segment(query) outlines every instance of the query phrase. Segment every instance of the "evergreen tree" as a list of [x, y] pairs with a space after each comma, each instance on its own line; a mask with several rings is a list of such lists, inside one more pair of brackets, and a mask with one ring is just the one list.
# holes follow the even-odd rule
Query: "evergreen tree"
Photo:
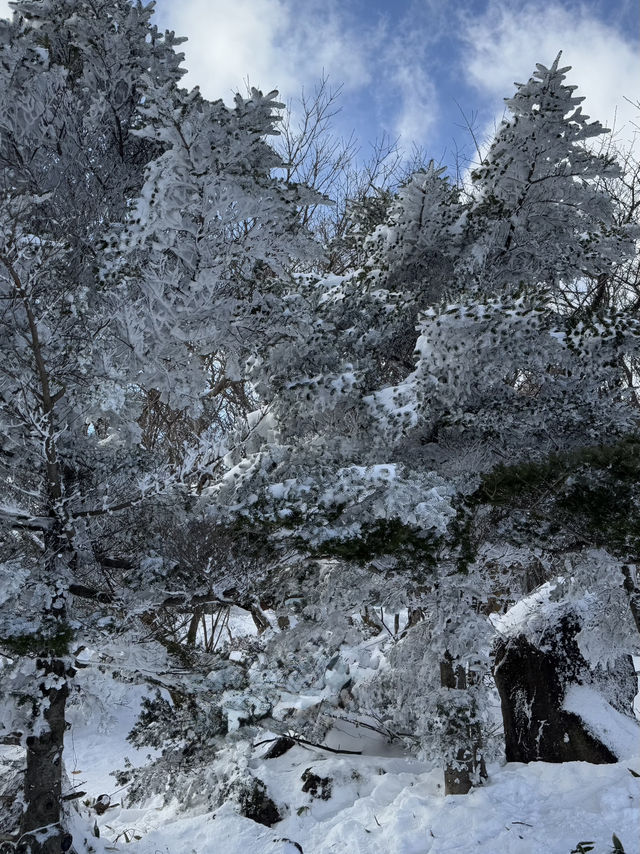
[[[0, 353], [0, 463], [7, 472], [0, 579], [7, 593], [0, 606], [6, 732], [20, 732], [28, 751], [22, 845], [33, 854], [57, 854], [68, 842], [61, 812], [61, 744], [77, 646], [89, 642], [109, 654], [146, 631], [186, 664], [194, 663], [198, 620], [206, 608], [245, 607], [261, 633], [242, 668], [208, 658], [209, 672], [160, 683], [174, 694], [173, 713], [163, 698], [148, 701], [132, 739], [164, 747], [162, 758], [134, 782], [140, 792], [169, 775], [184, 786], [232, 730], [293, 706], [287, 694], [317, 690], [322, 701], [373, 714], [392, 736], [403, 733], [445, 766], [446, 791], [465, 792], [484, 775], [483, 737], [491, 628], [485, 617], [494, 587], [479, 495], [498, 459], [539, 465], [552, 449], [571, 454], [633, 429], [635, 420], [619, 376], [625, 358], [636, 352], [640, 331], [634, 318], [580, 304], [581, 280], [606, 274], [631, 248], [632, 230], [615, 224], [614, 209], [597, 179], [617, 174], [615, 164], [584, 146], [603, 129], [586, 121], [558, 63], [539, 71], [508, 103], [511, 113], [474, 178], [475, 196], [465, 205], [434, 164], [410, 177], [357, 248], [370, 254], [365, 266], [344, 276], [299, 275], [319, 248], [301, 226], [300, 208], [319, 204], [317, 193], [273, 177], [281, 162], [266, 141], [278, 123], [276, 93], [237, 96], [233, 109], [180, 89], [179, 40], [150, 26], [151, 7], [117, 0], [20, 0], [0, 43]], [[349, 681], [343, 646], [350, 648], [355, 672], [367, 659], [366, 639], [386, 627], [385, 614], [407, 608], [407, 624], [383, 648], [392, 665], [367, 682]], [[183, 728], [191, 727], [198, 748], [181, 768]], [[294, 719], [304, 733], [320, 731], [317, 712]], [[275, 611], [279, 631], [271, 631], [262, 603]], [[179, 637], [175, 609], [189, 625]], [[230, 792], [213, 770], [211, 786]], [[511, 576], [507, 596], [520, 595]]]
[[166, 87], [148, 88], [141, 112], [145, 123], [140, 135], [167, 149], [147, 167], [144, 186], [124, 229], [114, 235], [112, 260], [104, 265], [104, 276], [121, 280], [128, 289], [122, 337], [128, 342], [139, 386], [157, 390], [175, 410], [197, 411], [228, 385], [244, 383], [246, 361], [285, 330], [283, 301], [292, 284], [287, 274], [295, 259], [313, 255], [316, 250], [298, 221], [298, 205], [317, 195], [271, 176], [281, 161], [265, 140], [274, 133], [279, 105], [274, 91], [265, 96], [255, 88], [248, 99], [237, 95], [234, 109], [203, 99], [197, 89], [172, 97]]
[[[268, 375], [278, 378], [268, 402], [269, 424], [255, 452], [230, 460], [230, 469], [209, 497], [216, 500], [214, 515], [231, 506], [249, 520], [266, 523], [316, 555], [351, 557], [378, 572], [381, 565], [394, 595], [380, 587], [366, 604], [381, 607], [400, 600], [424, 617], [426, 626], [412, 625], [393, 656], [398, 678], [386, 674], [359, 695], [370, 713], [390, 705], [398, 729], [420, 730], [423, 750], [445, 762], [447, 791], [465, 792], [483, 776], [483, 728], [487, 707], [482, 674], [489, 679], [490, 661], [486, 654], [492, 630], [484, 610], [495, 589], [478, 556], [478, 536], [471, 498], [485, 473], [502, 460], [527, 460], [604, 441], [633, 429], [635, 414], [620, 382], [621, 360], [637, 349], [639, 330], [633, 318], [613, 313], [567, 315], [567, 286], [607, 268], [615, 255], [632, 251], [631, 232], [609, 228], [612, 202], [592, 185], [603, 171], [615, 172], [617, 166], [590, 153], [581, 143], [602, 130], [586, 123], [557, 63], [519, 90], [513, 104], [519, 115], [502, 126], [476, 181], [476, 195], [465, 208], [434, 167], [410, 180], [368, 243], [373, 253], [368, 267], [350, 277], [301, 280], [299, 295], [307, 294], [308, 334], [291, 339], [260, 359], [276, 366]], [[421, 659], [421, 692], [412, 705], [401, 688], [414, 655]], [[407, 355], [421, 311], [415, 363]]]
[[[8, 597], [3, 606], [2, 646], [15, 667], [2, 669], [7, 691], [28, 697], [33, 716], [6, 714], [2, 725], [22, 731], [27, 749], [24, 811], [21, 823], [24, 844], [34, 851], [59, 851], [65, 836], [60, 820], [61, 755], [75, 627], [69, 596], [73, 581], [83, 577], [91, 561], [81, 520], [96, 493], [104, 492], [105, 473], [114, 467], [114, 454], [96, 447], [95, 437], [88, 436], [85, 420], [107, 371], [104, 361], [113, 296], [96, 285], [97, 241], [108, 224], [121, 218], [141, 184], [143, 164], [154, 154], [146, 143], [132, 135], [143, 90], [139, 79], [147, 67], [175, 81], [180, 75], [172, 41], [149, 29], [150, 8], [111, 1], [100, 4], [27, 2], [15, 4], [13, 20], [3, 23], [0, 57], [1, 94], [0, 145], [2, 211], [0, 215], [0, 278], [3, 300], [1, 347], [3, 364], [0, 393], [3, 446], [2, 462], [8, 487], [2, 509], [5, 557], [17, 556], [4, 572], [17, 571], [30, 595]], [[38, 532], [29, 546], [28, 530]]]
[[[62, 755], [66, 700], [73, 685], [75, 649], [88, 643], [104, 650], [121, 635], [159, 632], [156, 610], [166, 599], [166, 566], [158, 560], [152, 520], [185, 513], [184, 488], [203, 483], [222, 457], [219, 429], [189, 436], [189, 446], [172, 457], [164, 446], [144, 444], [140, 422], [153, 394], [197, 417], [220, 390], [212, 387], [210, 365], [225, 364], [222, 384], [243, 382], [246, 357], [273, 331], [265, 328], [281, 310], [273, 284], [288, 258], [309, 250], [299, 233], [296, 205], [303, 193], [269, 176], [278, 161], [262, 137], [273, 129], [274, 96], [238, 99], [235, 111], [178, 88], [181, 56], [173, 49], [179, 40], [150, 26], [151, 5], [110, 0], [101, 3], [24, 1], [3, 28], [0, 49], [0, 196], [1, 379], [0, 386], [1, 460], [9, 487], [2, 501], [3, 543], [2, 577], [8, 591], [1, 608], [4, 693], [3, 730], [20, 733], [28, 751], [21, 844], [33, 852], [59, 852], [69, 841], [61, 812]], [[119, 625], [116, 616], [137, 613], [140, 622]], [[26, 594], [10, 580], [15, 574]]]
[[467, 225], [468, 257], [466, 268], [477, 278], [482, 289], [490, 293], [527, 285], [546, 287], [563, 311], [580, 305], [580, 288], [575, 289], [575, 281], [608, 272], [620, 256], [632, 251], [630, 229], [616, 226], [612, 200], [598, 181], [619, 174], [619, 166], [609, 154], [595, 152], [591, 143], [606, 131], [598, 121], [589, 122], [580, 105], [584, 98], [574, 95], [576, 87], [564, 83], [569, 67], [560, 67], [560, 54], [549, 69], [539, 63], [529, 83], [518, 85], [516, 94], [505, 101], [510, 116], [503, 120], [483, 162], [472, 174], [474, 201]]

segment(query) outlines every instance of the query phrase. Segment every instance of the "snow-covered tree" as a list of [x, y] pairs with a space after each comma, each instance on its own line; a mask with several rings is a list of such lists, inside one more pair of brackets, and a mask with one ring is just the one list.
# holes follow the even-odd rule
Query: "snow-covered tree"
[[[128, 306], [122, 336], [130, 345], [141, 387], [157, 390], [173, 409], [196, 411], [229, 386], [242, 385], [247, 356], [263, 349], [285, 329], [283, 298], [292, 285], [287, 272], [295, 259], [313, 254], [314, 249], [298, 221], [298, 205], [316, 198], [316, 194], [271, 176], [280, 160], [265, 140], [276, 131], [277, 110], [281, 108], [274, 91], [265, 96], [255, 88], [248, 99], [237, 95], [234, 109], [202, 98], [197, 89], [173, 98], [165, 88], [148, 89], [141, 111], [145, 125], [140, 135], [167, 149], [147, 169], [143, 191], [128, 219], [123, 233], [115, 236], [113, 269], [105, 264], [105, 277], [122, 277], [126, 285]], [[155, 342], [155, 357], [149, 360], [150, 341]]]
[[76, 628], [68, 592], [74, 580], [82, 579], [96, 559], [88, 549], [84, 526], [87, 513], [107, 511], [106, 482], [118, 489], [125, 477], [106, 475], [115, 469], [116, 450], [100, 446], [97, 435], [87, 433], [87, 417], [96, 397], [109, 397], [116, 384], [104, 357], [114, 349], [107, 332], [116, 301], [113, 294], [100, 288], [95, 274], [99, 263], [98, 238], [111, 223], [122, 218], [142, 183], [142, 168], [155, 152], [149, 144], [133, 134], [143, 93], [142, 70], [175, 82], [181, 74], [172, 36], [162, 36], [148, 26], [151, 9], [119, 2], [87, 3], [17, 2], [12, 20], [2, 22], [0, 152], [1, 171], [0, 258], [2, 377], [0, 381], [0, 419], [2, 426], [2, 462], [7, 488], [3, 496], [4, 557], [23, 583], [22, 591], [13, 588], [3, 604], [2, 648], [16, 667], [2, 669], [8, 693], [23, 697], [22, 714], [2, 716], [4, 728], [21, 730], [27, 749], [25, 804], [21, 828], [33, 851], [59, 851], [64, 832], [59, 821], [65, 702], [72, 670], [72, 641]]
[[[270, 714], [275, 726], [309, 735], [323, 733], [319, 704], [370, 715], [389, 735], [406, 739], [446, 766], [446, 791], [466, 791], [483, 776], [491, 626], [486, 619], [497, 585], [488, 556], [502, 534], [512, 548], [519, 532], [503, 521], [487, 535], [493, 516], [483, 498], [498, 460], [542, 466], [553, 448], [562, 461], [635, 429], [635, 409], [619, 379], [640, 338], [634, 317], [576, 299], [584, 282], [605, 274], [632, 248], [632, 234], [598, 180], [618, 174], [615, 164], [584, 145], [603, 130], [585, 119], [557, 61], [520, 87], [465, 203], [432, 163], [358, 221], [375, 225], [371, 236], [358, 232], [356, 258], [367, 262], [345, 276], [305, 274], [320, 249], [300, 225], [319, 195], [273, 175], [283, 165], [266, 141], [278, 125], [276, 92], [237, 97], [233, 108], [179, 88], [178, 40], [150, 26], [151, 8], [119, 0], [20, 0], [12, 21], [3, 24], [0, 51], [0, 353], [0, 457], [8, 485], [0, 512], [4, 524], [0, 645], [7, 699], [4, 732], [20, 732], [27, 748], [26, 808], [21, 827], [32, 852], [58, 852], [67, 841], [60, 817], [62, 739], [77, 650], [84, 643], [125, 668], [143, 653], [124, 642], [150, 635], [163, 668], [174, 655], [191, 668], [185, 681], [154, 671], [159, 698], [148, 701], [132, 739], [162, 748], [160, 760], [139, 775], [126, 768], [140, 793], [168, 775], [194, 799], [193, 775], [230, 741], [236, 770], [248, 767], [242, 730]], [[236, 606], [251, 614], [259, 634], [233, 663], [212, 644], [198, 650], [200, 619]], [[527, 591], [512, 566], [502, 593], [512, 600]], [[219, 765], [206, 778], [221, 796], [231, 788]], [[583, 576], [585, 602], [597, 574], [592, 560]], [[404, 613], [406, 623], [389, 631], [387, 615]], [[379, 653], [377, 674], [370, 673], [372, 637]], [[629, 572], [616, 603], [636, 588]], [[600, 649], [611, 626], [597, 624]], [[573, 469], [562, 485], [571, 497]], [[184, 745], [185, 727], [196, 747]]]
[[[7, 485], [0, 513], [3, 525], [2, 675], [7, 703], [2, 716], [3, 733], [19, 732], [28, 751], [22, 842], [33, 852], [59, 852], [67, 839], [61, 816], [62, 753], [66, 701], [73, 684], [75, 650], [84, 644], [107, 648], [110, 633], [158, 632], [157, 607], [189, 609], [182, 598], [166, 602], [166, 565], [157, 558], [159, 519], [183, 515], [186, 502], [177, 493], [204, 481], [223, 454], [219, 426], [208, 431], [206, 405], [232, 383], [242, 383], [246, 357], [271, 336], [280, 308], [275, 284], [284, 274], [286, 260], [314, 248], [300, 236], [296, 207], [303, 193], [269, 176], [278, 161], [263, 138], [273, 129], [274, 95], [239, 99], [233, 111], [178, 88], [181, 60], [173, 33], [161, 34], [149, 23], [153, 6], [121, 1], [25, 2], [3, 26], [0, 50], [0, 261], [2, 374], [0, 381], [1, 460]], [[202, 419], [176, 455], [160, 443], [143, 442], [150, 397]]]
[[584, 98], [574, 95], [576, 87], [564, 82], [570, 67], [561, 67], [559, 54], [549, 69], [540, 64], [527, 84], [518, 84], [516, 95], [505, 100], [510, 116], [503, 120], [483, 161], [472, 173], [474, 204], [470, 212], [467, 227], [470, 253], [467, 265], [470, 274], [477, 277], [482, 290], [492, 293], [526, 285], [547, 287], [564, 310], [580, 305], [578, 281], [607, 273], [622, 255], [631, 252], [629, 229], [616, 223], [613, 201], [599, 182], [603, 177], [619, 175], [619, 167], [609, 153], [594, 151], [592, 141], [606, 132], [599, 121], [589, 122], [580, 105]]
[[[262, 439], [250, 454], [230, 459], [228, 472], [208, 496], [225, 519], [225, 506], [319, 556], [353, 556], [376, 571], [383, 565], [395, 597], [426, 616], [425, 626], [411, 625], [393, 655], [394, 669], [360, 692], [362, 708], [392, 708], [391, 724], [421, 730], [423, 749], [445, 760], [450, 791], [464, 791], [482, 775], [482, 730], [487, 705], [482, 693], [491, 668], [487, 653], [492, 629], [485, 616], [496, 589], [479, 558], [482, 528], [470, 501], [484, 474], [504, 458], [513, 463], [604, 443], [635, 428], [633, 401], [621, 384], [622, 360], [638, 348], [637, 321], [622, 313], [569, 313], [568, 287], [605, 269], [633, 248], [631, 231], [613, 227], [613, 202], [595, 187], [600, 175], [618, 170], [612, 160], [597, 157], [583, 143], [603, 130], [586, 122], [557, 62], [520, 89], [513, 102], [514, 119], [504, 124], [475, 180], [475, 194], [465, 206], [434, 167], [415, 176], [400, 190], [387, 219], [365, 244], [372, 252], [368, 266], [348, 277], [300, 280], [297, 297], [309, 317], [305, 335], [293, 335], [259, 359], [274, 379]], [[407, 673], [416, 671], [415, 656], [422, 656], [421, 683], [431, 688], [411, 701]], [[423, 560], [422, 572], [403, 575], [413, 553]], [[369, 603], [385, 607], [385, 592]], [[508, 589], [517, 597], [515, 576]], [[401, 698], [394, 710], [393, 691]]]

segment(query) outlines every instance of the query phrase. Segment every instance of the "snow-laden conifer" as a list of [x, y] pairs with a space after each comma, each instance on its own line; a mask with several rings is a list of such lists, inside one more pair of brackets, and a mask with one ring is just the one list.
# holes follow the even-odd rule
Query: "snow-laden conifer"
[[608, 153], [599, 153], [592, 143], [606, 131], [599, 121], [590, 121], [580, 106], [584, 98], [575, 94], [576, 86], [565, 83], [569, 66], [560, 67], [560, 54], [550, 67], [539, 64], [527, 84], [518, 84], [515, 95], [505, 100], [508, 114], [501, 124], [482, 162], [472, 173], [473, 192], [475, 199], [468, 221], [468, 268], [479, 280], [484, 290], [516, 288], [523, 284], [550, 288], [562, 306], [569, 299], [563, 288], [577, 279], [596, 276], [608, 271], [621, 255], [632, 251], [629, 228], [616, 227], [612, 201], [599, 181], [619, 174], [619, 166]]
[[[75, 653], [87, 644], [106, 662], [113, 659], [107, 647], [121, 631], [127, 637], [130, 668], [131, 638], [163, 636], [158, 604], [167, 602], [167, 565], [158, 557], [160, 520], [181, 517], [186, 503], [176, 498], [186, 483], [197, 485], [220, 455], [219, 421], [205, 442], [201, 435], [212, 421], [196, 421], [211, 398], [217, 403], [228, 383], [243, 383], [243, 360], [268, 336], [265, 330], [281, 312], [274, 283], [289, 259], [310, 245], [297, 235], [295, 207], [301, 194], [269, 176], [277, 160], [263, 139], [273, 128], [274, 97], [239, 98], [234, 111], [179, 89], [180, 59], [173, 34], [161, 34], [150, 23], [152, 6], [126, 2], [25, 2], [2, 28], [0, 51], [0, 282], [1, 296], [0, 459], [7, 487], [1, 501], [3, 579], [16, 572], [24, 587], [9, 586], [1, 605], [3, 736], [17, 731], [27, 747], [26, 806], [20, 827], [33, 852], [56, 851], [67, 841], [61, 815], [62, 753], [66, 701], [73, 688]], [[156, 440], [148, 426], [149, 401], [170, 400], [189, 426], [187, 446], [175, 450]], [[218, 385], [213, 377], [219, 364], [229, 366]], [[46, 826], [52, 831], [38, 842], [36, 829]]]

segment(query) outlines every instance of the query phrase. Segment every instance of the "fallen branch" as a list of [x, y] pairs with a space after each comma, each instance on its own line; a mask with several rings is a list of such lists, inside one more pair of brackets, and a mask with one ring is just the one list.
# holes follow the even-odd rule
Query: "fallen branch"
[[[307, 746], [330, 752], [335, 754], [356, 755], [362, 755], [362, 751], [358, 751], [334, 748], [307, 740], [300, 736], [288, 734], [286, 737], [303, 746]], [[253, 749], [266, 744], [273, 743], [283, 736], [278, 736], [273, 738], [263, 740], [252, 745]]]

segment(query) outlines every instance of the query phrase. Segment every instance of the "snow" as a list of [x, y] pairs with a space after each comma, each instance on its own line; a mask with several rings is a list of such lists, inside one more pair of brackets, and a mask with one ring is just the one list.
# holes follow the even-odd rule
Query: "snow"
[[521, 634], [530, 637], [535, 631], [545, 627], [545, 618], [550, 605], [553, 592], [557, 586], [563, 579], [559, 578], [554, 581], [545, 582], [529, 595], [519, 600], [504, 614], [491, 614], [489, 618], [496, 630], [502, 635], [507, 637]]
[[141, 699], [148, 692], [141, 687], [117, 682], [109, 678], [103, 678], [103, 685], [105, 689], [99, 705], [70, 702], [67, 713], [67, 720], [71, 725], [65, 736], [65, 757], [67, 773], [72, 787], [86, 792], [89, 797], [96, 798], [105, 793], [110, 793], [112, 802], [119, 801], [114, 791], [117, 787], [111, 772], [124, 766], [124, 756], [128, 757], [135, 766], [144, 764], [148, 756], [155, 756], [158, 752], [149, 748], [141, 750], [126, 742], [126, 736], [133, 726], [139, 713]]
[[[335, 754], [298, 744], [276, 760], [261, 759], [269, 745], [256, 748], [247, 771], [266, 782], [268, 794], [276, 803], [284, 819], [269, 829], [239, 815], [230, 801], [211, 813], [179, 813], [175, 802], [164, 805], [158, 797], [139, 807], [127, 806], [126, 790], [118, 792], [108, 768], [122, 766], [122, 757], [137, 752], [125, 741], [140, 693], [133, 691], [130, 704], [114, 705], [111, 724], [96, 734], [95, 722], [75, 723], [70, 732], [73, 760], [89, 797], [110, 793], [112, 806], [101, 816], [81, 805], [82, 816], [76, 819], [75, 839], [77, 846], [95, 820], [101, 836], [89, 840], [98, 854], [108, 851], [130, 851], [136, 854], [297, 854], [418, 854], [569, 854], [581, 840], [594, 840], [594, 854], [609, 854], [613, 832], [620, 838], [628, 854], [634, 854], [640, 834], [640, 781], [628, 769], [640, 770], [640, 745], [636, 745], [636, 758], [612, 765], [521, 763], [491, 766], [489, 783], [465, 796], [442, 796], [442, 770], [405, 755], [400, 747], [386, 742], [379, 734], [339, 722], [326, 739], [329, 746], [362, 751], [362, 755]], [[302, 774], [307, 770], [331, 781], [331, 797], [324, 801], [302, 790]], [[600, 714], [591, 693], [581, 692], [567, 701], [590, 705], [594, 720]]]
[[591, 686], [572, 684], [567, 689], [562, 707], [567, 711], [572, 712], [580, 717], [590, 732], [607, 746], [619, 758], [630, 758], [640, 753], [640, 728], [636, 722], [617, 711], [595, 690]]
[[[327, 758], [298, 746], [279, 759], [259, 764], [253, 772], [267, 781], [271, 798], [288, 806], [286, 818], [270, 829], [239, 816], [229, 803], [213, 814], [178, 818], [173, 807], [162, 809], [156, 804], [144, 809], [114, 808], [102, 822], [102, 836], [109, 832], [112, 839], [127, 828], [142, 836], [134, 850], [140, 854], [183, 851], [198, 854], [224, 850], [225, 854], [269, 854], [295, 852], [295, 841], [306, 854], [326, 854], [349, 851], [370, 854], [472, 854], [537, 854], [541, 851], [569, 853], [580, 840], [595, 840], [597, 852], [606, 852], [613, 832], [621, 839], [627, 852], [631, 852], [640, 832], [638, 782], [623, 765], [591, 766], [585, 763], [513, 765], [491, 769], [491, 783], [465, 797], [441, 796], [439, 771], [418, 770], [405, 760], [369, 757]], [[309, 766], [314, 773], [333, 779], [333, 794], [328, 801], [318, 800], [301, 791], [301, 774]]]

